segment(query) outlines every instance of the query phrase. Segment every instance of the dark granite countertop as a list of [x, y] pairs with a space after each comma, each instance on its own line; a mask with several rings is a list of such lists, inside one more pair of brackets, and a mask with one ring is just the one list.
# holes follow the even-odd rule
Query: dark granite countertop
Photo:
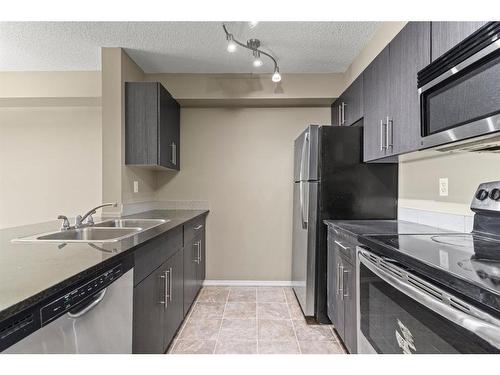
[[407, 234], [430, 233], [448, 233], [454, 231], [401, 220], [324, 220], [324, 224], [340, 229], [357, 237], [366, 235], [389, 234]]
[[[32, 305], [75, 282], [118, 260], [120, 256], [125, 256], [132, 253], [140, 245], [155, 237], [198, 217], [207, 214], [208, 210], [154, 210], [120, 218], [168, 219], [168, 222], [117, 242], [107, 243], [69, 243], [65, 244], [44, 242], [12, 242], [12, 239], [53, 231], [58, 231], [62, 222], [54, 221], [0, 230], [0, 321]], [[114, 218], [95, 218], [95, 222], [113, 219]]]

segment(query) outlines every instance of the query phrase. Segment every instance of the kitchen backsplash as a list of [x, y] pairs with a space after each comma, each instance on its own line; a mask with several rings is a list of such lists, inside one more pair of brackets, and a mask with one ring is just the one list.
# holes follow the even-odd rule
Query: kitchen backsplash
[[398, 207], [398, 219], [432, 226], [461, 232], [471, 232], [473, 225], [473, 216], [432, 211], [427, 210], [403, 207]]

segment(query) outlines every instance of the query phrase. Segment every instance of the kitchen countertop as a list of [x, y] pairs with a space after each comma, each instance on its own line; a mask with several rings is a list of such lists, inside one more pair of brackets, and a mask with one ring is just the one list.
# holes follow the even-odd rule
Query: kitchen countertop
[[0, 321], [32, 305], [75, 282], [118, 260], [120, 256], [125, 256], [132, 253], [138, 246], [153, 238], [200, 216], [208, 214], [208, 210], [155, 210], [117, 218], [108, 217], [104, 218], [95, 218], [96, 223], [101, 221], [126, 218], [161, 219], [168, 219], [168, 222], [117, 242], [105, 243], [75, 243], [29, 242], [11, 242], [12, 239], [53, 231], [60, 230], [61, 221], [54, 221], [0, 230]]
[[324, 223], [330, 227], [336, 227], [357, 237], [368, 235], [387, 234], [407, 234], [430, 233], [449, 233], [454, 231], [401, 220], [324, 220]]

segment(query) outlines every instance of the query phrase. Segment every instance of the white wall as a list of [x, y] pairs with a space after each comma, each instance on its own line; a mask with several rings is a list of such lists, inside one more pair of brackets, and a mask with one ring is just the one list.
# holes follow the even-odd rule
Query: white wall
[[210, 209], [207, 224], [207, 278], [214, 280], [291, 280], [291, 245], [293, 189], [293, 141], [309, 123], [330, 124], [330, 108], [186, 108], [181, 110], [181, 171], [177, 173], [158, 173], [157, 200], [186, 200], [209, 201]]

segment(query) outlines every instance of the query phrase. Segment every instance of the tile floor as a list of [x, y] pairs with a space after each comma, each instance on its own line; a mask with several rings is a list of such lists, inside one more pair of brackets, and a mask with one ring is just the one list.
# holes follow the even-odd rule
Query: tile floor
[[293, 291], [289, 288], [269, 287], [204, 287], [198, 296], [169, 350], [170, 354], [343, 354], [344, 350], [338, 339], [332, 326], [309, 324], [305, 321]]

